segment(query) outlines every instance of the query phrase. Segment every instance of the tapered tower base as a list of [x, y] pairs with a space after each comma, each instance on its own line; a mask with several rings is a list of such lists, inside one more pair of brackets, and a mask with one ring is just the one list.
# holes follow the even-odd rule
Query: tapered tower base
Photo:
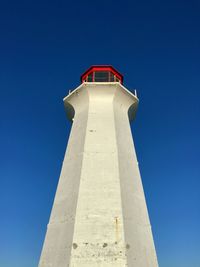
[[73, 121], [71, 132], [53, 207], [41, 256], [39, 267], [114, 267], [154, 267], [158, 266], [150, 224], [142, 185], [129, 122], [134, 118], [138, 102], [137, 98], [118, 82], [100, 83], [84, 83], [65, 98], [64, 102], [68, 117]]

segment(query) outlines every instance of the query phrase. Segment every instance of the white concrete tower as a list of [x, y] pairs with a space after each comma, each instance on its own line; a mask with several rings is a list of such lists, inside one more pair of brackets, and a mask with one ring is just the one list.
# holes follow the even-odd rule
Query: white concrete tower
[[138, 98], [123, 86], [123, 76], [111, 66], [93, 66], [81, 76], [82, 84], [63, 99], [68, 118], [73, 121], [71, 131], [53, 206], [39, 263], [39, 267], [129, 267], [158, 267], [157, 259], [140, 174], [130, 127], [130, 122], [135, 116], [138, 103]]

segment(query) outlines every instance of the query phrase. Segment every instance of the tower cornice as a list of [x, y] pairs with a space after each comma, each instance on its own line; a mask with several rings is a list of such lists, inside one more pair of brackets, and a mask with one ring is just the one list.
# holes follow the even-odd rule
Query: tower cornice
[[113, 102], [118, 102], [121, 107], [127, 109], [128, 117], [129, 115], [129, 120], [133, 120], [135, 117], [138, 104], [139, 100], [137, 96], [131, 92], [124, 86], [118, 82], [96, 82], [92, 83], [88, 82], [84, 82], [74, 90], [69, 92], [69, 94], [63, 99], [66, 112], [67, 116], [69, 120], [73, 120], [75, 113], [83, 109], [85, 105], [89, 105], [90, 96], [91, 94], [97, 98], [99, 97], [107, 99], [108, 95], [112, 94]]

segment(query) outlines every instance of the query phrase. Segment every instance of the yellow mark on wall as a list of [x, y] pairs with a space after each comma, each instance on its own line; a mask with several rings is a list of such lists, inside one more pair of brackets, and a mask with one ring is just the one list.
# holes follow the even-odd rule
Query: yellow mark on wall
[[119, 221], [118, 217], [115, 217], [115, 231], [116, 239], [116, 243], [118, 243], [119, 239]]

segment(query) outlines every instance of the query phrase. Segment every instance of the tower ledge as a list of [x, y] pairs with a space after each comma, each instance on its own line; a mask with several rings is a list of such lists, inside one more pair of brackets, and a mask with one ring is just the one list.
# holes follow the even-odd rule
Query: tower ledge
[[[101, 97], [106, 99], [109, 95], [113, 98], [113, 102], [117, 102], [123, 107], [127, 109], [128, 116], [130, 121], [134, 119], [135, 117], [138, 104], [139, 100], [137, 96], [131, 92], [119, 82], [84, 82], [74, 90], [72, 91], [63, 99], [66, 112], [67, 116], [69, 120], [73, 120], [73, 119], [75, 115], [75, 109], [80, 109], [81, 106], [88, 105], [91, 94], [96, 96], [96, 98]], [[80, 96], [84, 96], [80, 98]], [[98, 89], [96, 88], [99, 87]]]

